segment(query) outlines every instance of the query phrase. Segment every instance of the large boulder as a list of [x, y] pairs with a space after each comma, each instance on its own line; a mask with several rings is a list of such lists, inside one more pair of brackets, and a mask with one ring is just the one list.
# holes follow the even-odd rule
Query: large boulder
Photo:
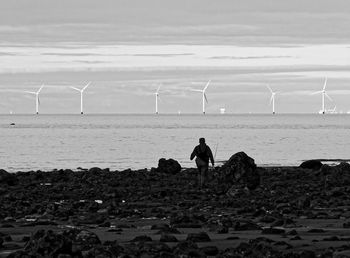
[[9, 173], [6, 171], [2, 169], [0, 169], [0, 184], [16, 185], [18, 182], [18, 181], [17, 177], [13, 174]]
[[318, 170], [322, 167], [323, 163], [322, 165], [321, 161], [317, 160], [309, 160], [302, 162], [300, 165], [301, 168], [316, 170]]
[[168, 159], [163, 158], [159, 159], [157, 171], [160, 172], [168, 174], [176, 174], [180, 172], [181, 172], [181, 165], [177, 161], [173, 159]]
[[61, 234], [58, 234], [50, 230], [46, 231], [42, 229], [37, 231], [26, 244], [24, 250], [28, 256], [37, 257], [42, 257], [47, 256], [56, 257], [60, 254], [67, 254], [72, 255], [72, 240], [66, 237]]
[[335, 187], [346, 186], [350, 185], [350, 164], [345, 162], [341, 162], [341, 163], [335, 166], [330, 166], [326, 164], [321, 167], [320, 172], [321, 175], [325, 176], [325, 185], [328, 186]]
[[239, 152], [233, 155], [232, 155], [230, 159], [220, 168], [219, 173], [223, 184], [228, 184], [229, 188], [233, 185], [237, 186], [238, 183], [242, 187], [246, 187], [250, 190], [254, 190], [259, 186], [260, 182], [260, 176], [257, 170], [257, 167], [253, 159], [243, 152]]
[[51, 230], [44, 230], [42, 229], [35, 232], [25, 246], [23, 251], [18, 252], [14, 252], [11, 257], [25, 257], [58, 257], [62, 256], [75, 257], [82, 257], [82, 252], [90, 250], [102, 244], [101, 242], [96, 234], [87, 230], [73, 229], [66, 230], [62, 232], [55, 232]]

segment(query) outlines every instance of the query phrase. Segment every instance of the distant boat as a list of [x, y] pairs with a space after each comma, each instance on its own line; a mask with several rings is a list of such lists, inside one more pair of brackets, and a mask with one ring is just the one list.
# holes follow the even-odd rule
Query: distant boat
[[224, 108], [220, 108], [220, 114], [225, 114], [226, 109]]

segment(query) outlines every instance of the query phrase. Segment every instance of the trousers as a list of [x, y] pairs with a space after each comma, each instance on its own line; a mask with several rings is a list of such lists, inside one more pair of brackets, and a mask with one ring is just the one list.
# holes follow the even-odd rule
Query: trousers
[[207, 180], [208, 176], [208, 172], [209, 164], [202, 160], [203, 159], [197, 158], [195, 159], [198, 170], [198, 184], [201, 189], [205, 184]]

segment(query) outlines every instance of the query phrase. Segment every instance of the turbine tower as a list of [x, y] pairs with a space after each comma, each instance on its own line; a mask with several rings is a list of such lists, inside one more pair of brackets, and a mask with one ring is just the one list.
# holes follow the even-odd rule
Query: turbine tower
[[35, 95], [36, 107], [36, 114], [39, 114], [39, 107], [40, 103], [39, 94], [42, 89], [44, 86], [45, 85], [41, 85], [41, 86], [37, 92], [27, 91], [24, 92]]
[[271, 93], [270, 106], [272, 103], [272, 114], [275, 114], [275, 98], [276, 92], [275, 92], [271, 89], [269, 85], [267, 85], [267, 87]]
[[158, 114], [158, 105], [159, 91], [161, 86], [160, 84], [157, 90], [154, 94], [155, 94], [155, 114]]
[[326, 113], [325, 100], [326, 96], [330, 101], [333, 101], [330, 97], [326, 92], [327, 78], [326, 76], [325, 78], [324, 85], [322, 90], [320, 91], [319, 91], [312, 93], [312, 95], [319, 94], [321, 93], [322, 95], [322, 105], [320, 113], [324, 114]]
[[79, 89], [75, 87], [71, 86], [70, 88], [74, 89], [75, 90], [80, 92], [80, 108], [81, 112], [79, 113], [83, 114], [83, 93], [86, 89], [91, 83], [90, 81], [89, 83], [88, 83], [81, 89]]
[[203, 89], [204, 90], [200, 90], [192, 89], [192, 91], [194, 91], [202, 93], [202, 111], [204, 115], [205, 113], [205, 103], [208, 103], [207, 97], [205, 93], [211, 81], [212, 80], [209, 80], [206, 85]]

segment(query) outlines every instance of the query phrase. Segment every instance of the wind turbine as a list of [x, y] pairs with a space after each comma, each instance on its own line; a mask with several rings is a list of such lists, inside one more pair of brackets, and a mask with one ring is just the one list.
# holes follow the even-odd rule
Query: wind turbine
[[330, 97], [326, 92], [327, 78], [326, 76], [325, 78], [324, 85], [322, 90], [320, 91], [318, 91], [311, 94], [313, 95], [321, 93], [322, 95], [322, 108], [320, 112], [320, 113], [324, 114], [326, 113], [325, 104], [325, 97], [326, 97], [331, 101], [333, 101]]
[[45, 85], [42, 85], [37, 92], [28, 91], [24, 91], [27, 93], [36, 95], [35, 96], [36, 104], [36, 114], [39, 114], [39, 107], [40, 103], [39, 94], [40, 92], [44, 86]]
[[208, 103], [207, 97], [205, 93], [205, 92], [207, 89], [211, 81], [212, 80], [209, 80], [206, 85], [203, 89], [203, 90], [192, 89], [192, 91], [194, 91], [202, 93], [202, 111], [204, 115], [205, 113], [205, 103]]
[[154, 94], [155, 94], [155, 114], [158, 114], [158, 104], [159, 92], [161, 85], [162, 84], [160, 84], [157, 90]]
[[81, 110], [81, 114], [83, 114], [83, 93], [86, 89], [91, 83], [90, 81], [89, 83], [88, 83], [81, 89], [79, 89], [75, 87], [71, 86], [70, 88], [74, 89], [75, 90], [80, 92], [80, 96], [81, 104], [80, 102], [81, 106], [80, 104]]
[[272, 103], [272, 114], [275, 114], [275, 98], [276, 92], [273, 91], [269, 85], [266, 85], [269, 90], [271, 93], [270, 106]]

